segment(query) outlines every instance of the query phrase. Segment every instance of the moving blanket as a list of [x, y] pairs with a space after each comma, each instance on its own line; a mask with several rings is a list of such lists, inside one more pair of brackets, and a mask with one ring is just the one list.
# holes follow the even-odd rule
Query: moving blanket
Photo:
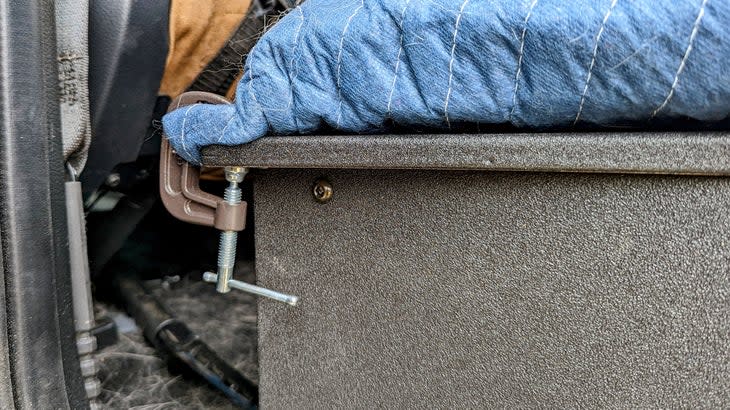
[[236, 103], [228, 106], [192, 105], [164, 116], [164, 129], [176, 151], [190, 162], [200, 163], [199, 148], [211, 144], [238, 145], [268, 134], [312, 133], [325, 124], [346, 132], [376, 132], [389, 123], [446, 128], [458, 123], [507, 123], [529, 128], [582, 125], [649, 124], [675, 118], [691, 118], [704, 121], [722, 120], [730, 114], [730, 2], [721, 0], [455, 0], [308, 0], [287, 14], [262, 37], [246, 59], [244, 75], [238, 87]]

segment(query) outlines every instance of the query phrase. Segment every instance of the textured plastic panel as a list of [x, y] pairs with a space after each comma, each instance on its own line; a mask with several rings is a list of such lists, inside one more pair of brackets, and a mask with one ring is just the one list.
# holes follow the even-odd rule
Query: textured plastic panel
[[87, 409], [75, 341], [69, 268], [68, 237], [64, 197], [64, 171], [60, 131], [57, 59], [53, 2], [49, 0], [0, 0], [0, 114], [0, 227], [2, 272], [0, 276], [0, 405], [2, 409]]
[[[730, 178], [717, 177], [450, 171], [259, 170], [255, 178], [256, 269], [260, 285], [302, 297], [297, 308], [264, 299], [259, 300], [261, 408], [362, 408], [629, 407], [726, 407], [730, 402], [730, 250], [727, 237], [730, 230]], [[318, 177], [327, 177], [334, 189], [332, 200], [324, 205], [312, 199], [311, 186]], [[700, 151], [709, 159], [715, 155], [703, 150], [688, 153], [690, 169], [710, 169], [695, 161]], [[648, 157], [623, 149], [622, 155], [639, 157], [642, 164], [656, 164]], [[300, 156], [294, 152], [281, 152], [286, 159]], [[535, 159], [550, 160], [534, 152]]]
[[169, 0], [141, 1], [123, 0], [119, 1], [94, 1], [90, 2], [89, 45], [90, 58], [89, 75], [89, 85], [92, 127], [92, 140], [87, 163], [81, 177], [85, 197], [99, 187], [110, 172], [117, 164], [134, 161], [137, 157], [152, 119], [158, 92], [168, 50], [168, 26]]
[[580, 171], [685, 174], [730, 175], [730, 134], [714, 132], [639, 132], [633, 133], [469, 134], [364, 135], [360, 136], [277, 136], [265, 137], [248, 144], [234, 147], [212, 146], [203, 150], [203, 163], [207, 165], [240, 165], [269, 168], [372, 168], [395, 169], [468, 169], [554, 171]]

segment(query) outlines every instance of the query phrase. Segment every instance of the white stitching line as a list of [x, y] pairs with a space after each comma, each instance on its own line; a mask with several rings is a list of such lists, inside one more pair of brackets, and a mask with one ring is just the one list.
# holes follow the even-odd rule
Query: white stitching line
[[[299, 25], [297, 29], [293, 40], [292, 57], [290, 60], [290, 69], [293, 73], [291, 78], [290, 93], [289, 103], [287, 108], [292, 107], [294, 100], [294, 93], [295, 81], [298, 75], [299, 70], [294, 68], [294, 62], [296, 58], [296, 51], [299, 45], [299, 38], [305, 19], [303, 11], [302, 6], [298, 6], [297, 9], [299, 11], [301, 20]], [[297, 133], [299, 133], [300, 128], [298, 120], [296, 115], [292, 115], [294, 122], [297, 129]]]
[[524, 48], [527, 29], [529, 20], [531, 16], [532, 12], [538, 1], [539, 0], [533, 0], [530, 6], [527, 14], [524, 21], [524, 25], [523, 30], [521, 36], [517, 69], [515, 77], [515, 83], [512, 101], [512, 108], [509, 114], [508, 121], [511, 121], [516, 108], [516, 104], [519, 86], [519, 80], [521, 73], [521, 68], [523, 57]]
[[292, 106], [293, 100], [293, 95], [294, 81], [298, 75], [298, 69], [294, 71], [294, 62], [296, 58], [296, 51], [299, 45], [299, 37], [305, 20], [301, 5], [297, 9], [300, 14], [300, 23], [296, 31], [293, 39], [292, 56], [290, 60], [290, 65], [289, 70], [294, 73], [291, 78], [290, 99], [288, 107]]
[[227, 129], [230, 124], [236, 116], [237, 112], [236, 114], [235, 110], [234, 108], [234, 112], [231, 117], [226, 124], [223, 129], [219, 137], [216, 142], [218, 143], [222, 141], [224, 137], [226, 129]]
[[341, 116], [342, 112], [341, 111], [343, 101], [342, 97], [341, 86], [341, 71], [342, 55], [344, 44], [345, 36], [352, 20], [364, 6], [364, 0], [361, 0], [361, 4], [354, 10], [353, 14], [349, 17], [345, 26], [344, 26], [340, 41], [339, 49], [337, 59], [337, 73], [336, 75], [337, 79], [336, 83], [338, 94], [339, 103], [338, 106], [338, 113], [336, 123], [336, 128], [339, 128], [340, 124]]
[[[299, 42], [298, 43], [300, 33], [302, 28], [305, 21], [304, 14], [301, 6], [297, 7], [298, 12], [299, 10], [300, 16], [300, 23], [294, 35], [293, 44], [294, 42], [293, 51], [295, 51], [298, 46]], [[295, 53], [293, 52], [292, 58], [290, 60], [290, 69], [293, 69], [293, 65], [295, 57]]]
[[250, 52], [248, 58], [250, 60], [248, 72], [249, 76], [249, 80], [248, 87], [249, 94], [252, 98], [258, 105], [262, 112], [264, 111], [263, 107], [258, 100], [253, 89], [253, 76], [252, 71], [253, 73], [254, 52], [257, 46], [254, 46]]
[[451, 95], [452, 89], [453, 69], [453, 65], [455, 58], [456, 41], [460, 22], [463, 12], [463, 11], [469, 0], [465, 0], [462, 4], [456, 19], [455, 27], [453, 37], [452, 39], [451, 56], [449, 64], [449, 70], [448, 87], [446, 96], [444, 104], [444, 114], [446, 123], [449, 128], [451, 127], [450, 121], [448, 115], [448, 110], [449, 100]]
[[185, 123], [187, 119], [187, 117], [191, 109], [201, 104], [197, 103], [189, 106], [189, 107], [185, 112], [182, 123], [182, 130], [180, 138], [181, 144], [186, 154], [190, 157], [192, 157], [185, 143], [184, 134], [185, 136]]
[[662, 104], [652, 112], [650, 119], [652, 119], [656, 116], [658, 112], [665, 108], [673, 96], [678, 84], [680, 76], [685, 68], [686, 63], [693, 48], [693, 43], [698, 33], [701, 21], [704, 14], [705, 7], [709, 0], [703, 0], [699, 12], [695, 21], [693, 27], [686, 50], [675, 75], [672, 85], [668, 94]]
[[575, 118], [573, 125], [574, 125], [579, 121], [584, 105], [589, 85], [592, 75], [592, 71], [595, 65], [599, 43], [602, 35], [605, 28], [606, 23], [612, 12], [618, 0], [612, 0], [609, 10], [606, 13], [604, 17], [596, 37], [592, 55], [592, 59], [589, 68], [580, 102], [578, 111]]
[[400, 33], [400, 37], [399, 41], [400, 45], [398, 53], [394, 70], [394, 76], [391, 88], [389, 95], [387, 106], [387, 114], [389, 118], [391, 115], [391, 105], [394, 92], [398, 75], [398, 71], [400, 62], [401, 55], [404, 48], [403, 41], [404, 37], [403, 24], [406, 10], [411, 0], [407, 0], [402, 11], [400, 20], [399, 25]]
[[647, 47], [659, 37], [659, 35], [655, 35], [647, 41], [645, 42], [633, 52], [629, 55], [623, 59], [617, 64], [609, 69], [608, 71], [614, 70], [620, 67], [626, 63], [635, 56], [639, 54], [643, 49]]

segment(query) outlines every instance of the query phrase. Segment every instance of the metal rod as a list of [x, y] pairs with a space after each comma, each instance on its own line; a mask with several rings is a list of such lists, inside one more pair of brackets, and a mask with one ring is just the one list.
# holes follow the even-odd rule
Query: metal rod
[[[233, 279], [229, 279], [228, 284], [231, 288], [234, 288], [249, 293], [255, 294], [260, 296], [265, 297], [288, 304], [292, 306], [297, 306], [299, 299], [297, 296], [289, 295], [285, 294], [237, 280]], [[218, 277], [217, 273], [208, 272], [203, 273], [203, 281], [216, 284]]]
[[96, 349], [96, 338], [89, 332], [95, 327], [95, 322], [90, 282], [90, 274], [87, 249], [85, 219], [82, 195], [81, 183], [76, 180], [75, 170], [67, 163], [71, 181], [65, 182], [66, 205], [67, 217], [72, 303], [76, 333], [76, 341], [80, 362], [83, 366], [84, 388], [91, 408], [99, 408], [98, 403], [95, 399], [101, 393], [101, 384], [96, 375], [96, 366], [92, 354]]

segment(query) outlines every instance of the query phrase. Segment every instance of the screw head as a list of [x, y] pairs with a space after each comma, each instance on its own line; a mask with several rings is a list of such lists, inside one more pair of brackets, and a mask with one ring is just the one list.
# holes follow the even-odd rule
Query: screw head
[[320, 179], [315, 182], [312, 191], [314, 197], [317, 202], [324, 203], [328, 202], [331, 198], [333, 194], [333, 189], [330, 183], [324, 179]]
[[247, 169], [243, 167], [239, 167], [225, 167], [225, 177], [227, 181], [239, 183], [242, 182], [247, 172]]

